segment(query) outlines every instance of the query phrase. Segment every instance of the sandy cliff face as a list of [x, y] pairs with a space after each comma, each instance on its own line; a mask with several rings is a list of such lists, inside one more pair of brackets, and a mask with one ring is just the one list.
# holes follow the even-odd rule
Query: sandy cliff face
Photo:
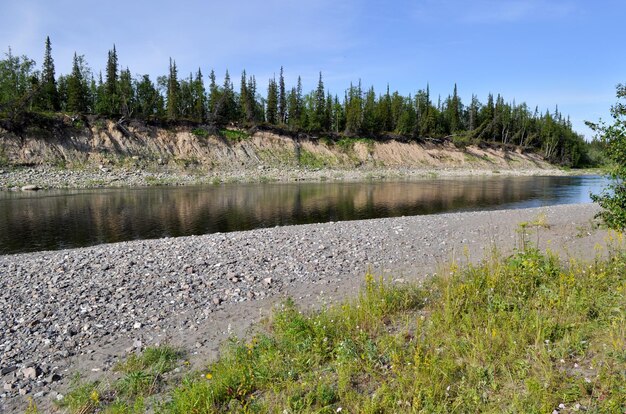
[[130, 161], [183, 167], [193, 166], [210, 170], [229, 170], [255, 167], [260, 165], [271, 166], [337, 167], [348, 168], [359, 166], [422, 168], [533, 169], [550, 167], [540, 156], [498, 149], [483, 149], [473, 146], [461, 149], [449, 144], [386, 142], [355, 142], [351, 145], [340, 146], [314, 140], [298, 140], [268, 132], [257, 132], [236, 142], [221, 137], [195, 133], [188, 127], [168, 129], [131, 123], [120, 129], [114, 122], [99, 120], [87, 125], [66, 125], [52, 129], [31, 128], [18, 135], [0, 129], [0, 160], [12, 164], [61, 165], [114, 165]]

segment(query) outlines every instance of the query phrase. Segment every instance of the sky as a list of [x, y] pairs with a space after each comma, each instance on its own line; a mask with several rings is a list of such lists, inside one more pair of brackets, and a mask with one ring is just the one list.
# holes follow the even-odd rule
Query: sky
[[89, 0], [0, 0], [0, 46], [6, 52], [10, 46], [13, 54], [26, 55], [41, 65], [46, 35], [50, 36], [57, 75], [70, 73], [73, 52], [84, 55], [93, 72], [104, 71], [108, 51], [115, 45], [120, 65], [136, 75], [149, 74], [152, 79], [167, 74], [170, 57], [174, 59], [182, 77], [200, 68], [206, 76], [213, 68], [220, 80], [228, 68], [237, 88], [242, 69], [256, 77], [260, 90], [265, 91], [268, 79], [277, 75], [283, 65], [287, 87], [291, 87], [301, 75], [305, 92], [315, 89], [320, 70], [327, 90], [341, 97], [352, 82], [384, 92], [387, 86], [407, 96], [430, 84], [431, 94], [444, 98], [452, 92], [455, 82], [463, 102], [468, 103], [474, 93], [484, 104], [488, 93], [502, 94], [506, 101], [526, 102], [529, 106], [552, 111], [558, 105], [559, 111], [570, 116], [575, 130], [590, 139], [593, 135], [583, 121], [610, 120], [610, 106], [615, 103], [615, 85], [626, 82], [626, 57], [624, 53], [626, 0], [402, 0], [398, 1], [356, 0], [241, 0], [215, 1], [109, 0], [105, 2]]

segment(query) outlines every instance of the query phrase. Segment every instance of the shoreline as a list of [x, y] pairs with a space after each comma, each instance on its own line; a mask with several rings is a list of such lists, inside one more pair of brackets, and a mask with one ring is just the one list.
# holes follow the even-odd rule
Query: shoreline
[[142, 169], [120, 168], [99, 168], [69, 169], [47, 166], [23, 167], [10, 167], [0, 168], [0, 191], [16, 191], [25, 190], [113, 188], [127, 188], [159, 186], [214, 185], [226, 183], [306, 182], [345, 182], [403, 180], [418, 180], [440, 178], [468, 177], [517, 176], [557, 176], [597, 174], [599, 170], [570, 170], [537, 168], [533, 169], [507, 169], [453, 168], [365, 167], [360, 167], [351, 169], [337, 168], [309, 169], [305, 168], [280, 168], [261, 165], [253, 169], [211, 171], [197, 170], [182, 171], [165, 168]]
[[[362, 284], [367, 271], [393, 278], [396, 283], [423, 280], [449, 262], [479, 261], [495, 247], [503, 254], [510, 252], [519, 241], [519, 223], [532, 221], [543, 214], [550, 228], [537, 228], [538, 247], [589, 259], [598, 253], [593, 246], [605, 244], [606, 231], [595, 228], [591, 221], [599, 206], [591, 204], [573, 204], [537, 208], [440, 214], [279, 227], [239, 232], [124, 242], [76, 249], [0, 256], [0, 302], [6, 311], [0, 319], [2, 330], [0, 341], [1, 382], [11, 384], [1, 393], [0, 408], [23, 410], [30, 396], [43, 408], [66, 390], [73, 373], [81, 371], [89, 380], [109, 373], [113, 364], [130, 352], [161, 343], [169, 343], [187, 350], [191, 367], [199, 367], [218, 355], [220, 344], [231, 335], [244, 336], [252, 325], [271, 312], [272, 307], [291, 296], [299, 306], [314, 307], [353, 296]], [[26, 378], [24, 368], [35, 367], [35, 378]]]

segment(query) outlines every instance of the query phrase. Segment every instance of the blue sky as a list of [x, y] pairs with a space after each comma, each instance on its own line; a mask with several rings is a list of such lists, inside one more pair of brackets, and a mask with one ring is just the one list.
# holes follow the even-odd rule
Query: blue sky
[[559, 107], [559, 111], [570, 115], [576, 130], [590, 137], [591, 133], [584, 125], [584, 120], [610, 119], [609, 108], [615, 101], [615, 84], [626, 81], [626, 57], [624, 53], [626, 2], [617, 0], [466, 0], [367, 1], [307, 0], [145, 1], [0, 0], [0, 43], [5, 52], [10, 45], [15, 54], [26, 54], [41, 64], [45, 35], [51, 38], [57, 74], [70, 72], [72, 53], [84, 54], [90, 66], [96, 70], [104, 69], [107, 52], [115, 43], [120, 63], [134, 74], [148, 73], [153, 78], [167, 73], [169, 57], [175, 58], [181, 76], [201, 68], [206, 75], [213, 67], [220, 79], [228, 67], [237, 86], [242, 68], [255, 75], [264, 93], [267, 82], [283, 65], [288, 86], [301, 74], [306, 92], [315, 87], [319, 70], [323, 72], [326, 87], [341, 96], [351, 81], [373, 86], [382, 93], [387, 85], [404, 94], [412, 93], [430, 83], [431, 91], [444, 97], [451, 92], [455, 81], [465, 103], [474, 92], [484, 103], [489, 92], [500, 93], [509, 101], [525, 102], [541, 109]]

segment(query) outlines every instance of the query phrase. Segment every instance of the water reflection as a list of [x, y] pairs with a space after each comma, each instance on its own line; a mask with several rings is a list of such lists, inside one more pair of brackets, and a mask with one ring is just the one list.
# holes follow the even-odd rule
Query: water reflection
[[23, 193], [0, 193], [0, 254], [67, 248], [128, 240], [243, 230], [281, 225], [436, 213], [450, 211], [502, 208], [519, 208], [564, 203], [588, 202], [590, 191], [599, 192], [605, 181], [597, 176], [578, 177], [508, 177], [428, 180], [408, 182], [342, 183], [258, 184], [191, 187], [74, 191], [51, 191], [31, 194]]

